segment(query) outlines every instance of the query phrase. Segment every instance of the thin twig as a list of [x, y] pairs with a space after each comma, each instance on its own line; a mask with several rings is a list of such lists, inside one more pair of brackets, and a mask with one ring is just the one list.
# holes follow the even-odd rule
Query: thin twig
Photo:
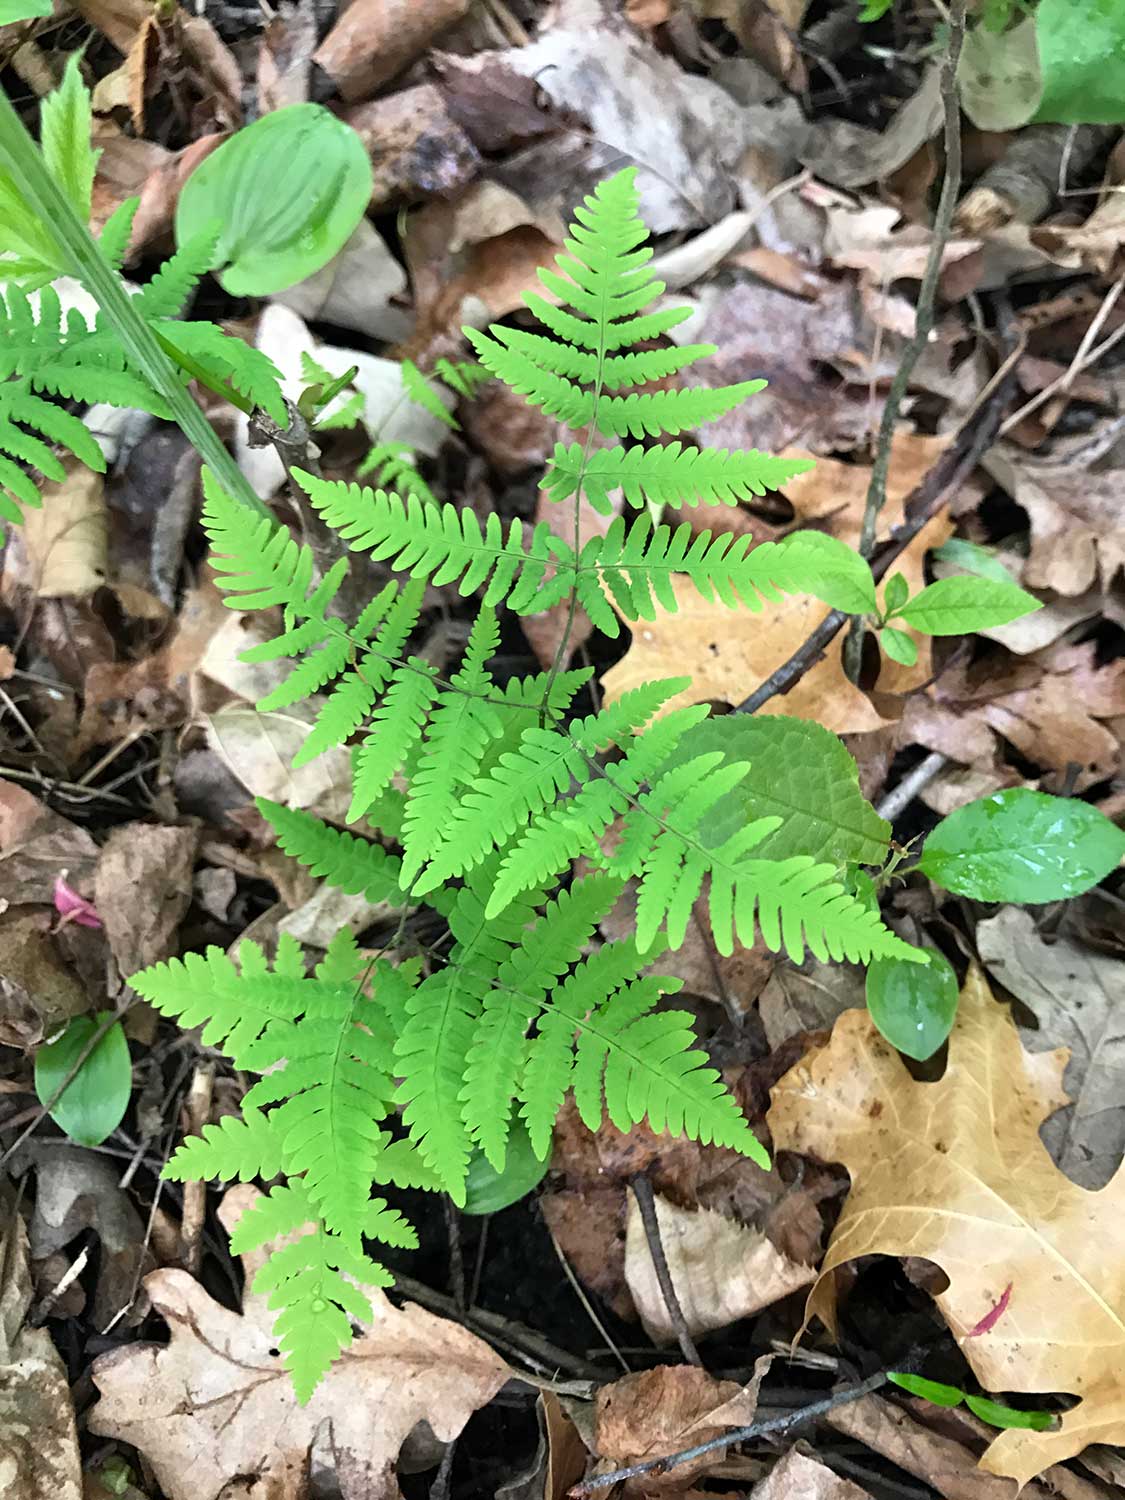
[[[1096, 363], [1125, 337], [1125, 323], [1123, 323], [1095, 347], [1091, 348], [1086, 338], [1066, 371], [1046, 386], [1015, 412], [1010, 415], [1001, 426], [999, 435], [1003, 437], [1058, 393], [1068, 390], [1075, 378]], [[1125, 282], [1123, 277], [1111, 290], [1106, 298], [1116, 300]], [[1099, 317], [1096, 317], [1090, 328], [1099, 325]]]
[[545, 1217], [541, 1215], [557, 1257], [571, 1287], [593, 1325], [603, 1338], [607, 1346], [617, 1360], [626, 1375], [633, 1373], [631, 1367], [607, 1330], [577, 1277], [555, 1235]]
[[[927, 259], [915, 311], [915, 332], [906, 346], [893, 379], [882, 414], [860, 536], [859, 551], [865, 559], [874, 553], [877, 522], [886, 500], [886, 489], [897, 421], [913, 372], [928, 343], [934, 326], [936, 297], [944, 256], [961, 187], [962, 163], [960, 105], [956, 74], [965, 34], [967, 0], [952, 0], [948, 47], [942, 65], [940, 87], [944, 116], [945, 171]], [[845, 669], [852, 682], [858, 679], [864, 629], [862, 619], [856, 619], [845, 649]]]
[[671, 1324], [684, 1357], [689, 1363], [702, 1367], [702, 1361], [688, 1327], [671, 1275], [663, 1245], [651, 1182], [642, 1174], [636, 1174], [630, 1182], [641, 1216], [650, 1255]]
[[[872, 561], [872, 573], [879, 582], [931, 518], [971, 474], [982, 456], [995, 442], [1009, 394], [1014, 363], [1010, 361], [1004, 380], [994, 385], [986, 401], [980, 405], [905, 501], [906, 522], [894, 530]], [[773, 697], [789, 690], [816, 663], [851, 616], [837, 610], [831, 611], [792, 657], [775, 670], [737, 708], [737, 712], [754, 713]]]
[[[184, 1187], [181, 1217], [181, 1259], [184, 1267], [190, 1274], [198, 1274], [201, 1262], [202, 1250], [201, 1238], [206, 1214], [206, 1181], [187, 1181]], [[199, 1136], [210, 1119], [215, 1075], [214, 1061], [202, 1060], [195, 1067], [185, 1106], [185, 1136]]]
[[914, 799], [944, 768], [949, 762], [949, 757], [939, 752], [932, 752], [908, 772], [882, 799], [875, 808], [879, 816], [892, 822], [912, 803]]
[[886, 1374], [881, 1372], [860, 1383], [796, 1410], [730, 1431], [712, 1440], [660, 1458], [646, 1461], [591, 1478], [573, 1487], [568, 1493], [571, 1497], [581, 1497], [630, 1479], [652, 1474], [663, 1474], [672, 1468], [732, 1445], [765, 1436], [784, 1433], [841, 1406], [855, 1401], [877, 1390], [886, 1383]]

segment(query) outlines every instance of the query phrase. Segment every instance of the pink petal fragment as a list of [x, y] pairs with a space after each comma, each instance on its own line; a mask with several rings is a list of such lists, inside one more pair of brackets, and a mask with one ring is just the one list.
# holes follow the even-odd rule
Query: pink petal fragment
[[92, 928], [101, 928], [103, 924], [92, 902], [83, 897], [70, 886], [61, 875], [56, 878], [54, 890], [54, 904], [57, 911], [64, 920]]
[[1009, 1283], [996, 1303], [965, 1337], [971, 1339], [989, 1333], [1007, 1309], [1010, 1302], [1013, 1284]]

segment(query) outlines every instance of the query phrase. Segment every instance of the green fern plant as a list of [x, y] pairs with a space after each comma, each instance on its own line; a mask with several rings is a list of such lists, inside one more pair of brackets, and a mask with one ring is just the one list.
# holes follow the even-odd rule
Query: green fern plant
[[[65, 315], [52, 282], [70, 270], [51, 225], [29, 205], [10, 173], [0, 168], [0, 365], [0, 517], [18, 523], [21, 505], [38, 506], [42, 501], [34, 472], [59, 482], [66, 472], [53, 448], [61, 448], [93, 470], [104, 471], [105, 459], [84, 423], [57, 402], [61, 400], [140, 408], [168, 421], [178, 415], [129, 350], [114, 319], [101, 309], [92, 321], [72, 307]], [[277, 370], [265, 355], [210, 323], [184, 321], [181, 316], [215, 256], [216, 233], [207, 233], [182, 246], [130, 301], [183, 384], [194, 378], [248, 412], [259, 406], [284, 428], [288, 421]], [[70, 57], [60, 88], [45, 98], [41, 113], [43, 158], [53, 180], [84, 224], [88, 220], [97, 154], [90, 146], [91, 97], [82, 80], [78, 55]], [[124, 259], [138, 199], [123, 203], [104, 226], [98, 246], [104, 271], [117, 275]]]
[[[384, 561], [398, 574], [349, 625], [333, 611], [348, 559], [319, 575], [312, 550], [249, 514], [206, 474], [204, 520], [220, 585], [233, 609], [281, 611], [281, 632], [246, 653], [248, 661], [291, 661], [289, 673], [259, 706], [271, 710], [323, 694], [296, 763], [346, 744], [354, 751], [350, 832], [267, 800], [258, 803], [285, 851], [330, 885], [408, 909], [426, 903], [447, 924], [449, 939], [420, 969], [361, 954], [344, 933], [309, 977], [293, 945], [284, 945], [271, 972], [253, 944], [242, 945], [239, 970], [218, 952], [155, 967], [132, 978], [139, 993], [261, 1078], [246, 1096], [244, 1116], [185, 1144], [169, 1167], [174, 1176], [282, 1178], [237, 1232], [235, 1249], [303, 1230], [263, 1271], [298, 1390], [305, 1396], [365, 1308], [352, 1280], [379, 1286], [387, 1277], [363, 1247], [370, 1238], [402, 1246], [410, 1233], [370, 1191], [383, 1182], [440, 1188], [460, 1203], [474, 1152], [501, 1171], [517, 1116], [545, 1160], [557, 1111], [571, 1090], [583, 1121], [683, 1133], [768, 1160], [718, 1073], [694, 1044], [690, 1016], [665, 1004], [679, 983], [652, 970], [662, 951], [682, 944], [692, 913], [705, 907], [720, 950], [760, 940], [795, 957], [925, 960], [891, 932], [845, 872], [886, 854], [889, 832], [834, 757], [824, 758], [851, 828], [829, 829], [822, 805], [795, 822], [808, 842], [778, 846], [785, 797], [765, 792], [705, 707], [671, 707], [687, 679], [650, 682], [595, 711], [574, 711], [589, 671], [564, 671], [565, 640], [550, 672], [498, 682], [490, 668], [500, 642], [498, 609], [529, 615], [558, 603], [582, 604], [605, 633], [677, 606], [671, 579], [685, 576], [705, 598], [752, 610], [783, 592], [805, 591], [843, 610], [878, 611], [870, 567], [838, 541], [805, 533], [751, 550], [746, 541], [652, 524], [648, 503], [735, 503], [804, 469], [802, 462], [641, 439], [685, 432], [756, 392], [757, 380], [722, 390], [644, 389], [713, 352], [710, 348], [644, 349], [684, 316], [654, 303], [664, 289], [651, 276], [631, 170], [602, 184], [579, 210], [558, 270], [540, 273], [555, 301], [529, 295], [528, 304], [552, 336], [505, 328], [469, 333], [481, 366], [571, 427], [636, 441], [596, 449], [589, 437], [558, 445], [544, 481], [548, 494], [575, 509], [575, 543], [433, 500], [407, 479], [393, 492], [296, 475], [314, 507], [350, 549]], [[479, 597], [461, 664], [446, 677], [412, 649], [427, 582]], [[604, 507], [613, 488], [644, 513], [580, 545], [576, 499]], [[635, 937], [597, 945], [597, 926], [631, 882], [638, 900]], [[812, 764], [804, 797], [821, 798]]]

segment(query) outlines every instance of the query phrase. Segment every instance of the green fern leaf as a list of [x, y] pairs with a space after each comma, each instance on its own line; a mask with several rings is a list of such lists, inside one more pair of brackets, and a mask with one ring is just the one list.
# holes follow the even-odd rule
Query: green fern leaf
[[281, 1173], [284, 1162], [281, 1138], [270, 1117], [258, 1110], [247, 1109], [241, 1117], [226, 1116], [217, 1123], [204, 1125], [200, 1136], [188, 1138], [168, 1162], [161, 1175], [167, 1180], [178, 1181], [200, 1180], [247, 1181], [257, 1178], [267, 1181]]
[[256, 799], [256, 806], [278, 835], [280, 847], [317, 877], [350, 895], [363, 895], [372, 904], [397, 900], [400, 877], [400, 861], [376, 844], [328, 825], [311, 813], [291, 809], [261, 797]]
[[525, 355], [539, 368], [572, 381], [588, 385], [600, 383], [602, 389], [614, 391], [641, 385], [666, 378], [717, 352], [715, 345], [688, 345], [677, 348], [634, 352], [626, 355], [605, 357], [600, 362], [596, 351], [577, 348], [524, 330], [497, 326], [493, 336], [506, 347], [518, 350]]
[[229, 336], [213, 323], [153, 320], [152, 326], [160, 341], [191, 369], [192, 365], [181, 358], [185, 355], [213, 384], [228, 385], [264, 411], [280, 429], [285, 429], [290, 423], [280, 384], [281, 375], [271, 359], [261, 351], [239, 338]]
[[203, 472], [204, 507], [203, 522], [211, 543], [213, 565], [218, 574], [217, 587], [234, 596], [223, 601], [231, 608], [251, 610], [281, 605], [299, 615], [303, 612], [314, 570], [314, 558], [310, 547], [300, 545], [282, 528], [276, 527], [269, 518], [248, 519], [245, 508], [228, 496], [206, 468]]
[[504, 1169], [512, 1106], [523, 1068], [527, 1027], [542, 1005], [548, 989], [581, 955], [598, 924], [621, 896], [622, 883], [601, 877], [590, 877], [558, 895], [497, 970], [495, 983], [487, 995], [466, 1060], [461, 1098], [463, 1118], [471, 1136], [497, 1171]]
[[402, 362], [401, 368], [404, 390], [413, 401], [446, 426], [454, 430], [460, 428], [458, 423], [426, 378], [412, 361], [408, 359]]
[[142, 316], [150, 320], [178, 318], [182, 314], [201, 279], [214, 266], [220, 226], [215, 227], [190, 238], [164, 263], [136, 297], [135, 306]]
[[375, 489], [393, 491], [404, 496], [413, 494], [424, 504], [436, 506], [439, 502], [417, 468], [413, 450], [403, 442], [383, 441], [372, 446], [356, 470], [357, 478], [374, 477]]
[[582, 445], [557, 444], [542, 487], [552, 500], [565, 501], [580, 489], [602, 514], [611, 514], [610, 492], [621, 490], [627, 502], [641, 509], [645, 504], [692, 505], [735, 504], [783, 486], [788, 480], [812, 468], [812, 461], [779, 459], [753, 450], [741, 452], [692, 447], [675, 442], [660, 447], [606, 448], [584, 456]]
[[104, 224], [98, 239], [100, 251], [114, 270], [120, 271], [127, 256], [132, 233], [133, 222], [140, 203], [139, 196], [121, 202]]
[[40, 112], [40, 143], [45, 165], [83, 223], [88, 223], [90, 216], [93, 184], [99, 152], [92, 148], [92, 96], [82, 80], [80, 52], [73, 52], [68, 59], [61, 84], [44, 98]]
[[427, 714], [438, 693], [435, 670], [420, 658], [411, 658], [405, 667], [395, 672], [382, 703], [373, 716], [369, 733], [356, 753], [353, 780], [353, 794], [347, 817], [347, 822], [353, 822], [367, 812], [388, 786], [422, 736]]

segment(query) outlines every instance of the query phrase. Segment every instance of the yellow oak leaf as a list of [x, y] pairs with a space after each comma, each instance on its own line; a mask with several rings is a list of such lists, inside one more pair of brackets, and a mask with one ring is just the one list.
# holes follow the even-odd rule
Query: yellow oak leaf
[[935, 1300], [984, 1389], [1004, 1393], [1068, 1393], [1082, 1398], [1050, 1431], [1007, 1430], [997, 1436], [980, 1461], [987, 1471], [1024, 1482], [1093, 1443], [1125, 1443], [1125, 1262], [1119, 1245], [1125, 1200], [1125, 1168], [1097, 1193], [1075, 1186], [1054, 1164], [1039, 1137], [1039, 1126], [1067, 1100], [1060, 1083], [1068, 1051], [1025, 1053], [1008, 1010], [995, 1001], [982, 974], [974, 967], [967, 977], [941, 1081], [917, 1083], [864, 1011], [850, 1010], [837, 1021], [831, 1040], [788, 1072], [775, 1087], [768, 1121], [775, 1145], [846, 1165], [853, 1183], [807, 1308], [834, 1327], [833, 1269], [866, 1254], [910, 1255], [934, 1261], [950, 1282]]

